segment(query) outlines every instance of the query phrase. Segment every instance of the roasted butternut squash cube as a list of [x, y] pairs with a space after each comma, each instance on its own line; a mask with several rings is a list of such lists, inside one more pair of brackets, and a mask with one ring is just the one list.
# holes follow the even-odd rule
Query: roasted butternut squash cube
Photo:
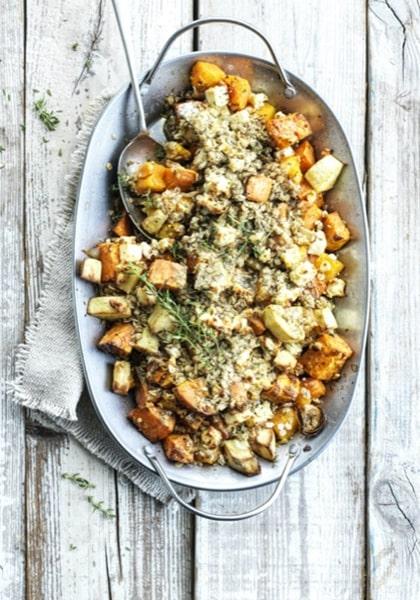
[[166, 289], [174, 291], [179, 290], [185, 287], [187, 282], [187, 270], [186, 266], [172, 261], [161, 259], [155, 259], [149, 269], [148, 276], [150, 282], [158, 289]]
[[172, 434], [164, 439], [163, 444], [164, 451], [167, 458], [172, 461], [184, 464], [189, 464], [194, 462], [194, 445], [191, 437], [187, 434]]
[[274, 461], [276, 457], [276, 442], [274, 430], [270, 428], [260, 428], [262, 429], [257, 429], [250, 439], [250, 444], [252, 449], [256, 454], [265, 459], [270, 461]]
[[259, 108], [255, 110], [255, 114], [256, 114], [260, 117], [266, 122], [274, 117], [276, 111], [275, 107], [271, 104], [267, 102], [266, 102]]
[[337, 211], [329, 213], [323, 220], [324, 226], [324, 231], [327, 241], [327, 250], [334, 252], [342, 248], [350, 239], [350, 232], [346, 225]]
[[325, 253], [323, 253], [317, 257], [314, 264], [318, 271], [324, 275], [326, 281], [332, 281], [344, 268], [344, 264], [333, 256]]
[[99, 259], [102, 264], [102, 270], [101, 279], [102, 283], [112, 282], [116, 280], [117, 273], [117, 269], [120, 259], [119, 244], [114, 242], [103, 242], [98, 245], [99, 255]]
[[165, 179], [165, 175], [167, 171], [166, 167], [153, 161], [148, 161], [139, 166], [139, 167], [131, 185], [134, 192], [139, 195], [149, 192], [161, 192], [165, 190], [167, 186]]
[[133, 225], [130, 218], [128, 214], [124, 211], [123, 215], [119, 219], [114, 226], [112, 230], [115, 235], [120, 236], [131, 236], [133, 233]]
[[170, 372], [163, 368], [157, 367], [159, 368], [151, 368], [147, 373], [147, 381], [153, 384], [161, 387], [164, 389], [168, 389], [172, 387], [174, 383], [174, 379]]
[[304, 141], [300, 143], [296, 149], [296, 154], [300, 159], [300, 167], [302, 172], [304, 173], [316, 162], [314, 149], [312, 145], [308, 140], [304, 140]]
[[85, 280], [97, 284], [101, 284], [102, 265], [101, 261], [94, 258], [89, 258], [84, 259], [81, 265], [80, 272], [80, 277]]
[[286, 373], [279, 375], [273, 385], [267, 390], [265, 390], [263, 394], [265, 398], [276, 404], [294, 402], [298, 397], [300, 389], [300, 380], [296, 377], [292, 375], [287, 375]]
[[309, 391], [311, 399], [318, 399], [326, 394], [326, 388], [325, 384], [321, 381], [317, 379], [311, 378], [301, 378], [301, 386]]
[[300, 166], [300, 161], [299, 157], [295, 154], [281, 159], [280, 163], [288, 179], [289, 179], [295, 183], [299, 184], [302, 180], [303, 176]]
[[231, 468], [240, 472], [248, 476], [252, 476], [260, 473], [261, 468], [248, 442], [244, 440], [232, 439], [224, 442], [223, 447], [225, 457], [228, 464]]
[[333, 188], [344, 166], [342, 162], [337, 159], [331, 154], [327, 154], [313, 165], [305, 174], [306, 179], [316, 192], [325, 192]]
[[287, 443], [295, 434], [299, 429], [299, 424], [298, 415], [296, 409], [292, 407], [285, 406], [275, 413], [271, 420], [274, 425], [274, 431], [277, 438], [280, 443], [283, 444]]
[[131, 315], [131, 307], [127, 298], [120, 296], [97, 296], [99, 297], [94, 297], [89, 300], [87, 308], [87, 313], [92, 316], [105, 320], [111, 321], [129, 318]]
[[274, 118], [267, 121], [266, 125], [267, 131], [274, 145], [279, 148], [283, 148], [294, 145], [312, 133], [310, 125], [306, 118], [301, 113], [292, 113], [288, 114], [277, 114]]
[[227, 86], [228, 90], [229, 102], [228, 101], [229, 108], [233, 111], [243, 110], [247, 105], [251, 96], [251, 88], [247, 79], [238, 76], [230, 75], [225, 77], [224, 82]]
[[114, 364], [113, 368], [112, 391], [121, 395], [127, 395], [131, 389], [135, 386], [135, 381], [132, 373], [131, 364], [127, 361], [121, 361], [117, 360]]
[[189, 160], [191, 157], [191, 152], [181, 144], [175, 141], [169, 141], [164, 144], [165, 151], [166, 155], [166, 158], [170, 160], [177, 161]]
[[304, 353], [300, 358], [300, 362], [304, 369], [311, 377], [324, 381], [328, 381], [337, 378], [345, 363], [352, 354], [352, 350], [345, 340], [337, 335], [332, 335], [325, 333], [316, 339], [316, 340]]
[[226, 76], [226, 74], [221, 68], [214, 64], [204, 61], [197, 61], [193, 66], [191, 72], [191, 85], [199, 92], [203, 92], [208, 88], [214, 86], [223, 81]]
[[196, 182], [198, 178], [196, 171], [182, 167], [181, 165], [177, 165], [166, 169], [164, 175], [164, 179], [167, 189], [173, 189], [178, 188], [182, 191], [189, 191]]
[[249, 177], [246, 186], [246, 195], [247, 199], [254, 202], [263, 203], [267, 202], [270, 196], [273, 183], [272, 179], [263, 175], [258, 175]]
[[148, 439], [152, 442], [156, 442], [165, 438], [173, 432], [176, 423], [175, 418], [170, 412], [165, 410], [154, 404], [147, 404], [142, 408], [135, 408], [129, 412], [128, 417], [139, 431]]
[[119, 323], [114, 325], [109, 329], [106, 332], [99, 341], [97, 345], [100, 350], [123, 358], [127, 358], [131, 354], [133, 346], [133, 342], [134, 326], [130, 323]]
[[217, 409], [210, 403], [208, 396], [208, 390], [203, 379], [199, 378], [197, 379], [187, 380], [176, 386], [175, 391], [176, 396], [179, 402], [188, 409], [194, 412], [197, 412], [206, 415], [213, 415], [217, 413]]
[[314, 228], [316, 222], [321, 220], [322, 215], [322, 211], [316, 204], [312, 204], [306, 208], [303, 213], [303, 219], [302, 217], [304, 227], [311, 230]]

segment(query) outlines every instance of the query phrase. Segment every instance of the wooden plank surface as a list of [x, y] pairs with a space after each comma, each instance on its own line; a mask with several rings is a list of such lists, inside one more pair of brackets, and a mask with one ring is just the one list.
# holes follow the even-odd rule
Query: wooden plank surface
[[374, 600], [407, 600], [420, 597], [420, 509], [419, 505], [420, 487], [420, 414], [418, 406], [420, 384], [419, 369], [420, 343], [420, 274], [418, 260], [420, 249], [420, 189], [419, 185], [420, 145], [420, 6], [415, 0], [392, 0], [384, 2], [369, 2], [370, 113], [369, 128], [369, 206], [372, 228], [372, 256], [374, 267], [374, 280], [372, 304], [372, 332], [370, 340], [370, 426], [367, 479], [369, 487], [369, 564], [368, 597]]
[[[281, 500], [268, 512], [250, 522], [221, 524], [197, 520], [195, 552], [196, 570], [195, 600], [251, 600], [276, 597], [292, 600], [317, 599], [329, 600], [362, 598], [364, 590], [364, 391], [362, 382], [345, 425], [337, 437], [321, 457], [302, 472], [292, 477]], [[365, 2], [325, 0], [322, 5], [316, 0], [301, 2], [268, 0], [264, 2], [248, 2], [211, 0], [200, 4], [200, 16], [217, 15], [236, 16], [257, 26], [269, 37], [284, 65], [310, 83], [327, 101], [341, 120], [353, 146], [361, 176], [364, 162], [365, 74]], [[231, 26], [213, 25], [200, 30], [200, 48], [205, 49], [231, 49], [267, 57], [261, 42], [249, 33]], [[261, 502], [268, 494], [268, 489], [249, 493], [216, 495], [200, 494], [200, 507], [216, 511], [237, 512]]]
[[[26, 498], [28, 539], [26, 561], [27, 599], [45, 598], [59, 600], [114, 598], [131, 600], [136, 597], [175, 599], [189, 597], [191, 588], [192, 517], [179, 509], [166, 509], [145, 496], [65, 435], [52, 434], [30, 421], [27, 436]], [[69, 168], [69, 160], [84, 113], [92, 100], [106, 88], [111, 91], [118, 89], [128, 78], [111, 4], [102, 0], [72, 1], [29, 0], [27, 4], [26, 95], [27, 142], [26, 147], [26, 236], [29, 312], [33, 313], [42, 278], [43, 262], [64, 188], [63, 182]], [[140, 70], [150, 64], [160, 46], [174, 27], [191, 18], [191, 3], [144, 2], [133, 0], [125, 3], [130, 27]], [[55, 132], [47, 133], [33, 111], [34, 100], [45, 95], [49, 108], [57, 112], [61, 122]], [[80, 473], [96, 485], [94, 490], [83, 491], [61, 477], [62, 472]], [[88, 492], [116, 511], [116, 519], [106, 520], [87, 503]], [[174, 48], [174, 52], [190, 49], [191, 37], [185, 35]]]
[[22, 598], [24, 594], [25, 578], [24, 487], [25, 465], [24, 410], [12, 403], [4, 382], [14, 377], [14, 348], [21, 338], [24, 322], [24, 258], [22, 236], [24, 230], [22, 182], [24, 174], [23, 133], [20, 127], [24, 122], [23, 110], [24, 44], [24, 18], [23, 5], [17, 0], [5, 3], [1, 10], [0, 27], [0, 249], [0, 296], [1, 300], [0, 351], [0, 550], [0, 598]]

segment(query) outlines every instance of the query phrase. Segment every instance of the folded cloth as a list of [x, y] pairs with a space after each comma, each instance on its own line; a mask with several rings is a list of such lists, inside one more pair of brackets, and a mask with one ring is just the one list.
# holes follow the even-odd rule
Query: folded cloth
[[[109, 99], [109, 95], [104, 94], [90, 105], [77, 140], [77, 145], [72, 157], [72, 167], [66, 191], [62, 201], [51, 245], [47, 253], [43, 285], [37, 310], [25, 333], [25, 342], [18, 347], [16, 358], [16, 380], [10, 383], [13, 389], [13, 400], [35, 412], [33, 416], [45, 426], [64, 431], [74, 437], [89, 451], [126, 476], [144, 492], [163, 502], [170, 501], [170, 496], [160, 478], [140, 465], [123, 451], [103, 427], [91, 404], [88, 394], [83, 392], [83, 376], [72, 306], [72, 244], [74, 225], [73, 211], [77, 184], [91, 130], [100, 113]], [[193, 491], [181, 487], [179, 492], [183, 498], [188, 500], [193, 497]]]

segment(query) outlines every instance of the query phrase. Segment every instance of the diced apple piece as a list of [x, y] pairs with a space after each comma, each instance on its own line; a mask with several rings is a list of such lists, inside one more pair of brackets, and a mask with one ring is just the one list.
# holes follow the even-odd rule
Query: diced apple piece
[[284, 342], [294, 342], [303, 341], [305, 337], [303, 326], [293, 318], [294, 314], [290, 308], [285, 308], [278, 305], [268, 305], [263, 312], [263, 319], [266, 326], [277, 339]]
[[137, 337], [136, 335], [134, 338], [133, 347], [136, 351], [147, 353], [145, 354], [155, 355], [159, 353], [159, 338], [150, 331], [149, 327], [145, 327], [142, 333]]
[[223, 81], [226, 76], [225, 72], [221, 68], [214, 64], [204, 61], [197, 61], [193, 66], [191, 72], [191, 84], [198, 92], [202, 92], [211, 87]]
[[333, 330], [337, 328], [338, 326], [337, 322], [331, 308], [326, 307], [319, 309], [315, 309], [314, 313], [317, 321], [319, 325], [323, 330], [328, 329]]
[[274, 431], [277, 438], [281, 444], [287, 443], [295, 434], [299, 429], [299, 424], [298, 415], [296, 409], [292, 407], [285, 406], [275, 413], [272, 419], [274, 426]]
[[156, 303], [156, 294], [146, 286], [138, 286], [135, 291], [137, 302], [143, 306], [154, 306]]
[[173, 189], [178, 188], [182, 191], [186, 191], [190, 190], [192, 186], [197, 182], [198, 176], [196, 171], [182, 167], [181, 165], [177, 165], [166, 169], [164, 176], [165, 183], [168, 189]]
[[337, 378], [345, 363], [352, 354], [352, 350], [345, 340], [337, 335], [332, 335], [324, 333], [308, 348], [300, 358], [300, 362], [305, 370], [311, 377], [324, 381], [328, 381]]
[[316, 161], [314, 149], [312, 145], [308, 140], [304, 140], [304, 141], [300, 143], [296, 150], [296, 154], [300, 159], [300, 167], [302, 172], [305, 173], [308, 169], [314, 165]]
[[334, 252], [342, 248], [350, 239], [350, 232], [348, 228], [337, 211], [335, 211], [330, 213], [323, 219], [325, 236], [327, 240], [327, 250]]
[[91, 298], [88, 303], [87, 312], [90, 315], [101, 319], [110, 321], [129, 318], [131, 315], [131, 308], [127, 298], [120, 296], [100, 296]]
[[188, 409], [205, 415], [212, 415], [217, 413], [217, 409], [211, 404], [208, 398], [208, 391], [203, 379], [199, 378], [200, 379], [187, 380], [176, 386], [175, 391], [176, 396], [179, 402]]
[[316, 192], [325, 192], [333, 188], [344, 166], [342, 162], [335, 158], [332, 154], [328, 154], [315, 163], [305, 174], [306, 179]]
[[141, 433], [152, 442], [156, 442], [165, 438], [174, 431], [176, 422], [175, 418], [170, 412], [152, 404], [148, 404], [143, 408], [135, 408], [129, 412], [128, 417]]
[[187, 434], [172, 434], [164, 439], [163, 444], [164, 451], [168, 459], [174, 462], [185, 464], [189, 464], [194, 462], [194, 445], [191, 437]]
[[99, 258], [102, 264], [102, 268], [101, 279], [102, 283], [106, 283], [115, 281], [117, 273], [117, 269], [120, 259], [119, 244], [114, 242], [103, 242], [98, 245], [99, 253]]
[[248, 180], [246, 186], [246, 195], [247, 199], [254, 202], [263, 203], [267, 202], [270, 196], [273, 183], [272, 179], [263, 175], [258, 175], [256, 176], [251, 176]]
[[256, 475], [260, 473], [261, 468], [248, 442], [244, 440], [232, 439], [224, 442], [223, 447], [225, 457], [228, 464], [231, 468], [240, 472], [248, 476]]
[[167, 169], [165, 166], [159, 164], [153, 161], [148, 161], [140, 165], [131, 185], [134, 192], [140, 195], [149, 192], [163, 192], [166, 188], [165, 176]]
[[154, 235], [158, 233], [168, 219], [168, 215], [160, 209], [155, 209], [150, 212], [148, 216], [144, 218], [141, 224], [143, 229], [150, 234]]
[[317, 257], [314, 264], [319, 273], [322, 273], [327, 281], [332, 281], [344, 268], [344, 264], [333, 256], [325, 253], [323, 253]]
[[80, 277], [85, 280], [96, 284], [100, 284], [101, 282], [102, 265], [101, 261], [93, 258], [87, 258], [82, 261], [80, 272]]
[[244, 109], [247, 105], [250, 99], [251, 93], [251, 88], [247, 79], [238, 76], [230, 75], [225, 77], [224, 82], [228, 86], [229, 104], [229, 108], [233, 111], [239, 111]]
[[155, 259], [151, 266], [148, 273], [149, 280], [156, 288], [160, 289], [179, 290], [185, 287], [187, 282], [187, 270], [186, 266], [172, 261], [161, 259]]
[[116, 360], [114, 364], [113, 368], [112, 391], [121, 395], [127, 395], [131, 389], [135, 387], [135, 381], [132, 373], [131, 364], [127, 361], [120, 361]]
[[306, 118], [299, 113], [283, 114], [278, 113], [274, 118], [267, 121], [266, 125], [268, 133], [275, 145], [279, 148], [285, 148], [294, 145], [312, 133], [311, 128]]
[[128, 294], [132, 292], [137, 285], [139, 280], [139, 274], [133, 272], [133, 273], [121, 271], [117, 274], [116, 281], [116, 286], [120, 289]]
[[172, 331], [175, 325], [175, 321], [168, 311], [159, 305], [156, 306], [151, 314], [148, 319], [148, 325], [152, 333], [158, 333], [164, 331]]
[[285, 374], [281, 374], [270, 388], [263, 393], [264, 397], [276, 404], [294, 402], [298, 397], [300, 389], [300, 380], [294, 376]]
[[133, 232], [133, 226], [130, 217], [125, 211], [123, 214], [114, 226], [112, 230], [115, 235], [120, 236], [131, 236]]
[[273, 429], [269, 428], [263, 428], [257, 430], [251, 438], [250, 442], [252, 450], [258, 455], [263, 458], [270, 461], [274, 461], [276, 457], [276, 442], [275, 435]]
[[133, 341], [132, 341], [134, 330], [134, 326], [130, 323], [119, 323], [109, 328], [99, 341], [97, 345], [100, 350], [123, 358], [127, 358], [131, 354], [133, 346]]

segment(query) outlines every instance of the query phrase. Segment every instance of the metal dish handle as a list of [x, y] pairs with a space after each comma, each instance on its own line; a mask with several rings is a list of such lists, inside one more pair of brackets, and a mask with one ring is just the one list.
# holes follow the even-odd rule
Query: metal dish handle
[[182, 27], [173, 33], [166, 42], [152, 67], [146, 74], [140, 84], [140, 88], [145, 83], [150, 84], [156, 72], [169, 48], [175, 40], [183, 33], [193, 28], [196, 28], [202, 25], [212, 23], [228, 23], [241, 26], [251, 31], [261, 38], [270, 52], [273, 61], [278, 71], [279, 76], [284, 87], [284, 94], [286, 98], [291, 98], [297, 94], [296, 89], [289, 80], [284, 70], [278, 60], [272, 46], [263, 33], [248, 23], [235, 19], [218, 17], [214, 17], [195, 20], [187, 25]]
[[288, 450], [288, 456], [277, 484], [272, 494], [264, 503], [249, 511], [237, 514], [220, 515], [203, 511], [187, 503], [179, 496], [167, 475], [161, 463], [157, 457], [154, 448], [148, 445], [144, 448], [144, 452], [154, 469], [161, 478], [172, 496], [177, 502], [190, 512], [201, 517], [211, 520], [220, 521], [237, 521], [247, 519], [257, 515], [261, 513], [272, 505], [280, 494], [285, 484], [288, 475], [295, 461], [300, 454], [301, 450], [297, 444], [291, 444]]

